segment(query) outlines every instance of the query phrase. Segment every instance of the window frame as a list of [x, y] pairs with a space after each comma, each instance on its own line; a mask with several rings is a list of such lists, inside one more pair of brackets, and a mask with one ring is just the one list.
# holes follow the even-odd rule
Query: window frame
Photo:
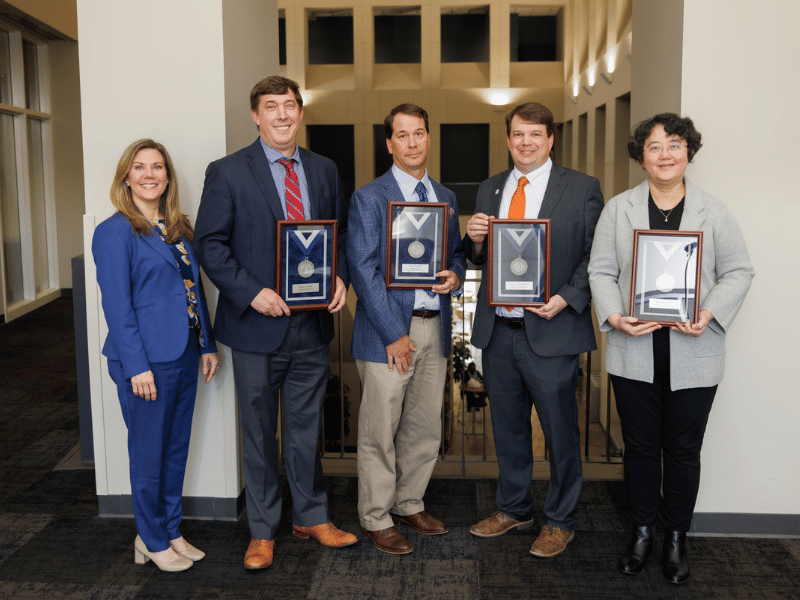
[[[61, 295], [58, 261], [53, 146], [49, 60], [49, 49], [46, 41], [28, 32], [20, 30], [4, 20], [0, 20], [0, 28], [7, 32], [9, 40], [9, 54], [11, 91], [10, 96], [11, 104], [0, 103], [0, 112], [12, 116], [14, 129], [17, 205], [19, 217], [20, 249], [22, 272], [22, 298], [11, 303], [8, 299], [8, 284], [6, 274], [4, 232], [0, 211], [0, 293], [2, 297], [1, 309], [5, 322], [10, 321], [31, 311]], [[41, 128], [42, 164], [42, 185], [45, 225], [44, 230], [45, 240], [34, 238], [34, 220], [33, 213], [35, 201], [32, 197], [29, 130], [28, 123], [31, 119], [39, 121]], [[23, 49], [23, 41], [35, 44], [40, 110], [27, 109]], [[46, 243], [47, 273], [37, 273], [35, 245]], [[37, 278], [42, 282], [41, 290], [36, 292]]]

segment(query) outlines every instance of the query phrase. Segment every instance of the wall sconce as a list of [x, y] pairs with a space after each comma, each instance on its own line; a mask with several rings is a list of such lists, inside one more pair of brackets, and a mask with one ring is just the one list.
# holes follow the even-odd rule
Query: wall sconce
[[606, 53], [605, 58], [605, 69], [600, 72], [601, 77], [609, 84], [613, 82], [613, 75], [616, 66], [617, 48], [616, 47], [610, 47]]
[[571, 101], [575, 104], [577, 104], [577, 98], [579, 94], [579, 80], [578, 76], [573, 76], [572, 85], [572, 93], [569, 97]]

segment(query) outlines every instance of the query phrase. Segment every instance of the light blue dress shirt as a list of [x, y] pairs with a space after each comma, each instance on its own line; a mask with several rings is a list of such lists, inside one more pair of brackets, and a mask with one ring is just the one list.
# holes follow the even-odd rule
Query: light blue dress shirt
[[311, 219], [310, 202], [307, 183], [302, 162], [300, 157], [299, 146], [295, 145], [295, 151], [291, 157], [287, 157], [271, 147], [264, 142], [263, 138], [259, 138], [270, 166], [271, 172], [280, 200], [284, 213], [284, 218], [288, 220], [288, 215], [286, 211], [286, 198], [285, 181], [287, 170], [279, 161], [279, 159], [291, 158], [295, 160], [293, 167], [297, 174], [301, 193], [304, 213], [306, 219]]

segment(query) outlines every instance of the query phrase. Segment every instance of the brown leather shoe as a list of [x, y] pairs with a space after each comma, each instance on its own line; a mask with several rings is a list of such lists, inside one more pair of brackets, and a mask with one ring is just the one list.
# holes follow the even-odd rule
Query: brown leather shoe
[[531, 548], [530, 553], [536, 556], [547, 558], [555, 556], [559, 554], [565, 550], [567, 545], [574, 538], [574, 532], [562, 529], [549, 524], [544, 526]]
[[532, 523], [532, 519], [520, 521], [509, 517], [501, 511], [497, 511], [495, 514], [481, 521], [470, 528], [470, 533], [476, 536], [487, 538], [500, 536], [512, 529]]
[[306, 527], [292, 525], [294, 535], [300, 538], [313, 538], [325, 546], [335, 548], [345, 547], [356, 543], [357, 539], [355, 535], [343, 531], [337, 528], [331, 523], [327, 523], [318, 525]]
[[244, 565], [246, 569], [261, 569], [269, 567], [272, 563], [275, 544], [274, 540], [256, 539], [251, 539], [249, 546], [244, 559]]
[[391, 514], [392, 518], [395, 525], [402, 523], [407, 525], [419, 533], [427, 535], [439, 535], [448, 533], [449, 529], [442, 522], [423, 511], [410, 515], [399, 515]]
[[376, 548], [384, 552], [392, 554], [407, 554], [412, 552], [413, 547], [393, 526], [382, 530], [374, 531], [368, 531], [361, 526], [361, 531], [364, 536], [372, 541]]

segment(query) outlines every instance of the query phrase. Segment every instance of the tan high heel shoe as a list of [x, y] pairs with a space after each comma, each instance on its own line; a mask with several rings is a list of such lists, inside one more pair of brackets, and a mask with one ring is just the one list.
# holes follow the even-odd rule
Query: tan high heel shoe
[[[189, 543], [182, 537], [175, 540], [171, 540], [170, 544], [173, 550], [180, 555], [194, 562], [201, 560], [205, 557], [205, 553]], [[175, 544], [181, 540], [186, 547], [185, 551], [180, 549]]]
[[149, 560], [152, 560], [157, 567], [162, 571], [173, 572], [183, 571], [191, 567], [194, 563], [189, 559], [179, 555], [177, 559], [172, 561], [167, 561], [163, 560], [157, 556], [158, 553], [152, 553], [148, 551], [144, 543], [141, 539], [139, 535], [137, 535], [134, 546], [135, 550], [135, 563], [143, 565]]

